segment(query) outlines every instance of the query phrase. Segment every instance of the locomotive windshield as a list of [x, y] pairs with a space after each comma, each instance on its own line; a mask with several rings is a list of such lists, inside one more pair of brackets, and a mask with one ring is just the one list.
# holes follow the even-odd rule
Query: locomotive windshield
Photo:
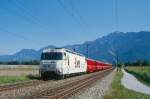
[[62, 60], [63, 58], [63, 56], [61, 52], [50, 52], [46, 53], [42, 53], [41, 58], [41, 60]]

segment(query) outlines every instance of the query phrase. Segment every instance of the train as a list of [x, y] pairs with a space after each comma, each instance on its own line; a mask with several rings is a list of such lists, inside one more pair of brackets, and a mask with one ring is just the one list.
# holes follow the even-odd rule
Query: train
[[57, 77], [63, 79], [67, 76], [72, 75], [88, 73], [91, 73], [104, 70], [111, 68], [112, 68], [112, 64], [87, 58], [83, 55], [71, 50], [69, 50], [65, 48], [47, 48], [45, 49], [44, 49], [41, 55], [39, 71], [39, 73], [42, 79], [52, 78], [53, 77]]

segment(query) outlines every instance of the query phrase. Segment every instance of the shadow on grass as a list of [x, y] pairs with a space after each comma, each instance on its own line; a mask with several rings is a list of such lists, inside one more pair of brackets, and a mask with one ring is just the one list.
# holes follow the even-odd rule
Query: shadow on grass
[[84, 74], [86, 73], [77, 73], [79, 74], [75, 74], [65, 75], [63, 79], [62, 77], [57, 75], [58, 76], [45, 75], [45, 78], [41, 78], [39, 75], [33, 75], [31, 74], [27, 75], [27, 79], [28, 78], [32, 80], [45, 80], [43, 81], [52, 80], [59, 80], [66, 79], [74, 77], [83, 75]]
[[33, 80], [37, 80], [35, 79], [39, 80], [42, 78], [38, 75], [34, 75], [30, 74], [26, 76], [28, 77], [28, 78]]
[[44, 78], [42, 78], [38, 75], [34, 75], [30, 74], [31, 75], [27, 75], [27, 79], [28, 78], [32, 80], [41, 80], [45, 81], [52, 80], [61, 80], [59, 78], [55, 77], [49, 77], [51, 76]]

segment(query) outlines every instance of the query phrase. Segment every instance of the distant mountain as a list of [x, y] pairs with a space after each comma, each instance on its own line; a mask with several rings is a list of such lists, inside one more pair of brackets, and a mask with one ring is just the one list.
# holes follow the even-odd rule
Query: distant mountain
[[17, 61], [15, 60], [19, 61], [26, 60], [26, 61], [30, 60], [34, 60], [39, 59], [40, 55], [41, 54], [37, 53], [38, 52], [32, 49], [22, 49], [22, 50], [18, 52], [13, 55], [4, 55], [0, 56], [0, 61]]
[[[91, 58], [98, 60], [100, 60], [110, 62], [114, 62], [115, 60], [115, 58], [116, 54], [119, 58], [119, 61], [123, 62], [128, 61], [145, 60], [149, 60], [150, 62], [150, 32], [148, 31], [142, 31], [140, 32], [129, 32], [125, 33], [121, 32], [115, 32], [97, 39], [93, 41], [89, 41], [82, 44], [74, 45], [67, 45], [62, 47], [64, 47], [73, 50]], [[31, 60], [40, 59], [40, 55], [43, 49], [46, 48], [54, 48], [57, 46], [46, 46], [48, 47], [44, 47], [37, 51], [36, 50], [28, 49], [24, 49], [13, 55], [1, 55], [0, 57], [0, 61], [4, 61], [17, 60], [21, 61], [24, 60]], [[88, 52], [88, 56], [87, 54]]]
[[34, 60], [38, 59], [40, 54], [36, 53], [38, 52], [32, 49], [22, 49], [22, 50], [13, 55], [13, 60]]

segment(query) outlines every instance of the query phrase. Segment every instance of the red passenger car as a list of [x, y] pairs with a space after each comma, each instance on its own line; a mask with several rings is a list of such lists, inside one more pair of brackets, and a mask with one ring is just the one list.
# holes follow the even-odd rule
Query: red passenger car
[[96, 65], [96, 61], [91, 59], [87, 59], [87, 72], [90, 73], [96, 71], [96, 67], [97, 69]]
[[103, 63], [100, 61], [96, 61], [96, 71], [100, 71], [103, 70]]
[[104, 67], [103, 65], [104, 69], [106, 69], [113, 67], [112, 66], [112, 65], [108, 63], [104, 63]]
[[87, 72], [90, 73], [97, 71], [100, 71], [108, 69], [112, 67], [112, 65], [111, 64], [100, 61], [93, 60], [91, 59], [87, 59]]

